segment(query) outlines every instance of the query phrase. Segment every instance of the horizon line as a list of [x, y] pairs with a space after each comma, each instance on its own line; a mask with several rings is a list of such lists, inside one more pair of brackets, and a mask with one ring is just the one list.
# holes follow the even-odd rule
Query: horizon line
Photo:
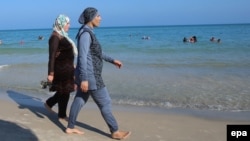
[[[184, 24], [168, 25], [131, 25], [125, 26], [127, 25], [113, 26], [101, 26], [97, 28], [111, 28], [122, 27], [120, 28], [125, 27], [153, 27], [168, 26], [199, 26], [214, 25], [242, 25], [240, 24], [245, 25], [250, 24], [250, 23], [220, 23], [216, 24]], [[51, 29], [51, 27], [43, 27], [39, 28], [28, 28], [30, 29], [26, 28], [12, 29], [0, 29], [0, 31], [13, 30], [38, 30], [47, 29]], [[80, 26], [78, 27], [69, 27], [72, 29], [76, 29], [80, 27]]]

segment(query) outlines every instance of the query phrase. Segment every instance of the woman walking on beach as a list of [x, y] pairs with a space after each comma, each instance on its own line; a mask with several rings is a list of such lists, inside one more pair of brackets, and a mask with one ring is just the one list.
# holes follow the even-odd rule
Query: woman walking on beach
[[122, 64], [120, 61], [112, 59], [112, 58], [104, 54], [100, 45], [93, 31], [94, 28], [100, 26], [101, 17], [96, 9], [90, 7], [85, 9], [79, 18], [79, 23], [84, 25], [79, 29], [77, 36], [78, 42], [78, 50], [79, 54], [77, 59], [77, 63], [75, 75], [76, 79], [77, 87], [77, 92], [71, 107], [70, 111], [68, 124], [67, 128], [65, 132], [68, 133], [84, 134], [85, 133], [75, 128], [74, 128], [76, 121], [78, 115], [81, 109], [87, 101], [90, 95], [97, 105], [105, 121], [109, 128], [111, 133], [111, 137], [114, 139], [125, 139], [132, 133], [127, 131], [119, 131], [117, 122], [111, 111], [112, 102], [106, 87], [105, 86], [101, 75], [102, 75], [103, 60], [104, 60], [113, 64], [119, 68], [121, 68]]
[[50, 37], [49, 42], [49, 54], [48, 71], [48, 75], [47, 80], [52, 83], [52, 88], [51, 86], [50, 91], [55, 91], [55, 94], [51, 97], [47, 99], [44, 105], [49, 111], [53, 112], [52, 108], [57, 102], [58, 104], [58, 118], [61, 119], [68, 120], [67, 114], [66, 113], [68, 101], [69, 101], [70, 93], [74, 91], [74, 55], [77, 55], [77, 49], [74, 43], [69, 37], [67, 32], [68, 32], [70, 25], [70, 20], [68, 16], [60, 14], [56, 19], [53, 26], [53, 31]]

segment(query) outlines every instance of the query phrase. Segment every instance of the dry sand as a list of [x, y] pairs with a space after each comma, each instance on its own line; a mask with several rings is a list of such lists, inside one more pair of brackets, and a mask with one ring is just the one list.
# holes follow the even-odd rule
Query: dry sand
[[[103, 120], [95, 104], [91, 102], [87, 103], [80, 113], [78, 119], [77, 128], [84, 131], [85, 135], [69, 135], [64, 132], [67, 125], [67, 121], [58, 121], [57, 116], [49, 113], [43, 106], [43, 99], [33, 97], [14, 91], [5, 91], [0, 93], [8, 98], [1, 98], [0, 103], [1, 110], [0, 119], [0, 140], [3, 141], [76, 141], [112, 141], [109, 134], [109, 130]], [[132, 131], [131, 136], [125, 140], [132, 141], [226, 141], [226, 128], [227, 124], [249, 124], [250, 120], [241, 120], [217, 118], [215, 116], [212, 118], [207, 118], [200, 116], [195, 116], [191, 113], [187, 114], [184, 113], [164, 112], [149, 110], [144, 107], [123, 106], [113, 105], [114, 110], [113, 110], [119, 124], [121, 130], [128, 130]], [[57, 106], [53, 108], [57, 112]], [[68, 108], [71, 104], [70, 101]]]

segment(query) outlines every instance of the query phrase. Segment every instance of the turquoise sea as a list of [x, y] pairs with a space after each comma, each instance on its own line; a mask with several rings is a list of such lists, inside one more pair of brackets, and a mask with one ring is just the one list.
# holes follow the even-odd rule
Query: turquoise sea
[[[106, 85], [109, 90], [114, 103], [122, 105], [130, 105], [150, 107], [157, 107], [165, 109], [175, 108], [201, 110], [209, 110], [237, 112], [238, 111], [250, 111], [250, 24], [227, 24], [223, 25], [196, 25], [160, 26], [126, 27], [101, 27], [96, 29], [95, 32], [102, 46], [105, 53], [123, 62], [124, 67], [120, 70], [105, 62], [103, 75]], [[0, 39], [2, 43], [0, 46], [0, 90], [14, 89], [21, 91], [26, 91], [38, 97], [48, 97], [50, 94], [47, 89], [41, 89], [40, 85], [40, 81], [46, 79], [47, 72], [48, 52], [48, 40], [51, 33], [52, 29], [30, 29], [26, 30], [0, 30]], [[184, 37], [188, 38], [195, 35], [198, 41], [195, 43], [182, 43]], [[73, 27], [68, 34], [74, 39], [78, 29]], [[209, 41], [211, 37], [219, 38], [222, 42], [218, 43]], [[150, 36], [149, 41], [141, 38], [145, 36]], [[38, 40], [39, 35], [44, 36], [44, 40]]]

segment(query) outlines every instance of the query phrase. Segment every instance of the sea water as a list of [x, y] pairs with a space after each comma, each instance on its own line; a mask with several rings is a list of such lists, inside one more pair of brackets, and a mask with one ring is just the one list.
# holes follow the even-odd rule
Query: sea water
[[[108, 63], [104, 63], [103, 77], [114, 103], [123, 105], [124, 104], [139, 106], [143, 106], [167, 108], [179, 108], [202, 109], [225, 111], [250, 111], [250, 24], [228, 24], [226, 25], [209, 25], [165, 26], [121, 27], [102, 27], [98, 28], [94, 31], [102, 46], [104, 52], [110, 56], [123, 62], [123, 69], [118, 69]], [[48, 40], [51, 33], [52, 29], [29, 29], [27, 30], [4, 30], [0, 31], [0, 39], [2, 43], [0, 46], [0, 89], [15, 89], [28, 91], [35, 96], [47, 96], [48, 89], [41, 89], [40, 84], [40, 80], [46, 80], [47, 73], [48, 53]], [[184, 37], [189, 38], [196, 35], [198, 41], [195, 43], [183, 42]], [[72, 28], [69, 32], [69, 35], [73, 40], [79, 28]], [[221, 40], [220, 43], [210, 41], [211, 36]], [[43, 36], [44, 40], [38, 40], [38, 36]], [[150, 37], [145, 40], [144, 37]]]

